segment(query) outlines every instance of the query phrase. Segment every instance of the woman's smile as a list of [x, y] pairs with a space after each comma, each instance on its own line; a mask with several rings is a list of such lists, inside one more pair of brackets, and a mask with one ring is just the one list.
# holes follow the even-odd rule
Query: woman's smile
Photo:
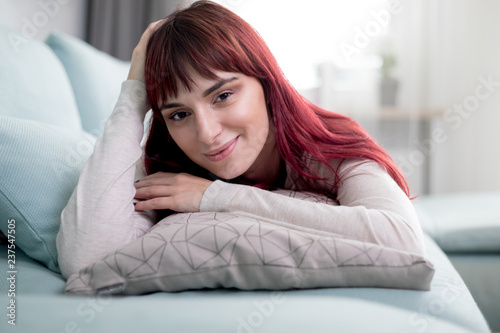
[[205, 154], [210, 161], [213, 162], [217, 162], [221, 161], [227, 157], [233, 152], [236, 147], [238, 140], [239, 136], [236, 137], [236, 138], [225, 144], [223, 146], [216, 149], [210, 152]]

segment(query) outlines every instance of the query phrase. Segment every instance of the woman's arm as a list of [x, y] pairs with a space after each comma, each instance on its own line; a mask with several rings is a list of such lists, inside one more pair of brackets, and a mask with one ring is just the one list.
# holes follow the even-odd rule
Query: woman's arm
[[81, 173], [78, 184], [61, 216], [61, 225], [57, 238], [58, 259], [61, 271], [65, 278], [79, 269], [103, 257], [110, 252], [143, 235], [153, 225], [153, 216], [147, 212], [135, 212], [133, 203], [135, 194], [134, 181], [136, 170], [136, 162], [141, 161], [142, 151], [140, 144], [144, 131], [143, 120], [148, 108], [144, 84], [139, 81], [130, 80], [123, 82], [120, 96], [115, 108], [105, 125], [103, 136], [97, 140], [93, 153], [86, 163]]
[[[143, 124], [146, 113], [149, 109], [144, 81], [144, 68], [146, 50], [150, 35], [161, 20], [151, 23], [147, 28], [133, 52], [127, 81], [123, 82], [120, 95], [114, 110], [106, 122], [103, 136], [97, 140], [93, 153], [86, 163], [79, 178], [79, 182], [61, 216], [61, 226], [56, 240], [58, 252], [58, 260], [62, 274], [66, 278], [74, 272], [100, 259], [110, 252], [119, 248], [146, 233], [152, 227], [157, 217], [150, 211], [137, 212], [134, 207], [135, 201], [135, 193], [134, 180], [144, 177], [142, 154], [140, 143], [144, 134]], [[140, 168], [135, 169], [138, 163]]]
[[421, 228], [412, 204], [405, 194], [381, 166], [374, 162], [354, 160], [344, 162], [339, 171], [343, 180], [338, 189], [337, 198], [339, 206], [305, 201], [248, 186], [230, 184], [220, 181], [216, 181], [208, 187], [202, 199], [200, 211], [219, 211], [236, 212], [261, 216], [270, 222], [298, 229], [308, 228], [320, 233], [325, 232], [332, 233], [342, 237], [378, 244], [415, 253], [424, 253], [423, 238]]

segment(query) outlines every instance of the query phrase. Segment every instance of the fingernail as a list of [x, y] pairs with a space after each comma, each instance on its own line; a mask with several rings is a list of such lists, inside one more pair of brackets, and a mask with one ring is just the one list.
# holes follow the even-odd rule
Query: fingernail
[[134, 182], [137, 183], [141, 180], [139, 179]]

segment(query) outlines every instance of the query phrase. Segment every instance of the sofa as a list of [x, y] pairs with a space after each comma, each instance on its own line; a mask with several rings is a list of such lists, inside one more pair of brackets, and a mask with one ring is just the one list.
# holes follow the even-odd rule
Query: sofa
[[[271, 332], [487, 332], [500, 329], [500, 322], [495, 317], [500, 311], [498, 282], [500, 275], [498, 193], [486, 193], [474, 199], [467, 195], [460, 197], [423, 197], [416, 200], [415, 205], [422, 221], [428, 258], [435, 269], [429, 290], [416, 290], [374, 287], [304, 288], [285, 290], [242, 290], [235, 288], [222, 288], [165, 292], [153, 292], [132, 296], [111, 296], [104, 294], [90, 296], [65, 294], [66, 283], [59, 271], [55, 241], [60, 222], [60, 215], [76, 185], [81, 170], [103, 128], [118, 96], [121, 82], [126, 79], [129, 64], [106, 55], [78, 39], [58, 32], [52, 33], [44, 42], [27, 39], [21, 33], [0, 26], [0, 156], [2, 163], [0, 178], [0, 202], [1, 230], [4, 235], [0, 249], [4, 278], [0, 279], [1, 298], [5, 313], [0, 323], [1, 332]], [[462, 211], [464, 207], [472, 206], [481, 204], [477, 211]], [[453, 222], [456, 218], [462, 222], [455, 228]]]
[[427, 233], [445, 253], [466, 284], [493, 331], [500, 332], [500, 269], [500, 192], [491, 192], [457, 193], [428, 195], [415, 199], [414, 204], [423, 228]]

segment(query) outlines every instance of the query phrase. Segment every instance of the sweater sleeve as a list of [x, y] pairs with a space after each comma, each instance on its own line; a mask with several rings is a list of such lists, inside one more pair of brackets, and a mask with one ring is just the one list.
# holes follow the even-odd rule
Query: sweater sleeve
[[61, 215], [61, 225], [57, 237], [58, 260], [62, 274], [66, 279], [74, 272], [102, 258], [108, 253], [121, 247], [141, 236], [152, 227], [155, 217], [151, 212], [135, 212], [134, 207], [136, 164], [142, 158], [141, 140], [144, 134], [144, 117], [149, 108], [144, 84], [139, 81], [129, 80], [122, 83], [121, 93], [114, 109], [106, 123], [102, 137], [97, 140], [93, 153], [84, 166], [77, 185], [67, 205]]
[[337, 196], [338, 205], [305, 201], [252, 187], [225, 183], [217, 180], [209, 186], [202, 199], [200, 211], [218, 211], [237, 212], [261, 217], [269, 222], [301, 230], [306, 229], [310, 232], [333, 234], [337, 237], [347, 238], [381, 245], [414, 253], [424, 254], [423, 235], [417, 216], [409, 199], [395, 182], [379, 164], [369, 161], [349, 160], [342, 164], [338, 171], [343, 181], [338, 187]]

